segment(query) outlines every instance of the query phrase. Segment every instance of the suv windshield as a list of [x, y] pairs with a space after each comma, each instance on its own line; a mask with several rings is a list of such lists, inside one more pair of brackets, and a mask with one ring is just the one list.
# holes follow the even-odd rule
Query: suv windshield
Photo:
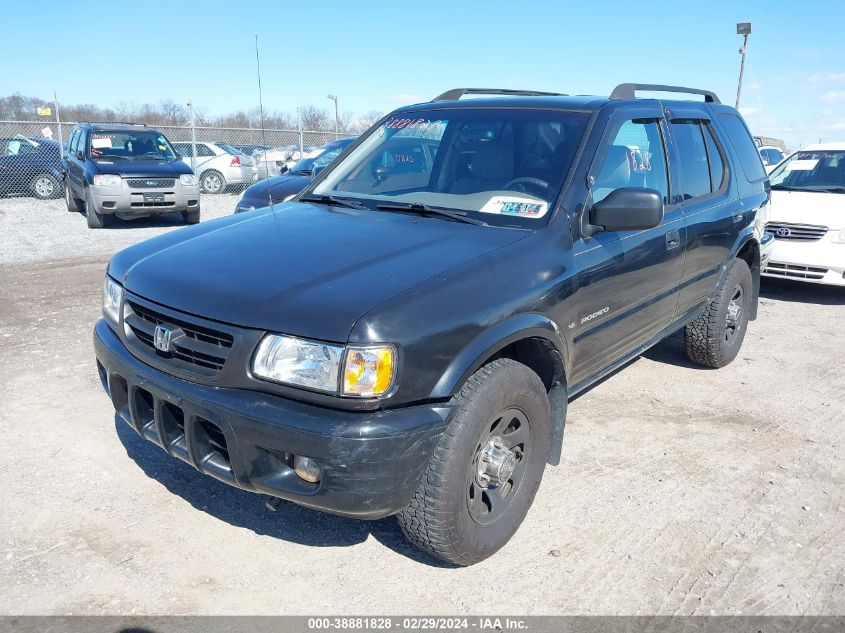
[[796, 152], [778, 167], [770, 176], [771, 185], [775, 189], [804, 190], [809, 191], [826, 191], [845, 192], [845, 149], [841, 150], [805, 150]]
[[99, 130], [91, 133], [89, 148], [89, 155], [94, 160], [175, 160], [175, 154], [168, 140], [160, 133], [153, 131], [119, 131]]
[[315, 195], [352, 199], [374, 209], [379, 204], [419, 205], [455, 211], [486, 223], [501, 226], [536, 227], [544, 223], [570, 168], [589, 117], [588, 113], [554, 110], [462, 108], [395, 113], [372, 129], [356, 149], [331, 167], [331, 173], [313, 190]]

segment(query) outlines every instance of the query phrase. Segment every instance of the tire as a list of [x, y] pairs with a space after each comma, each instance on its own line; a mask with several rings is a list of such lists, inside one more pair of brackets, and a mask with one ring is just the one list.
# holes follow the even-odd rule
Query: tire
[[703, 314], [687, 325], [685, 329], [686, 349], [689, 359], [693, 362], [706, 367], [717, 368], [723, 367], [733, 361], [741, 347], [747, 329], [753, 290], [752, 278], [747, 262], [736, 258], [731, 261], [727, 272]]
[[43, 173], [34, 177], [30, 184], [30, 191], [35, 197], [41, 200], [53, 199], [61, 195], [62, 189], [61, 183], [55, 177], [48, 173]]
[[80, 209], [77, 200], [73, 197], [71, 189], [69, 185], [66, 182], [64, 188], [67, 211], [71, 213], [76, 213], [80, 212]]
[[200, 208], [195, 210], [187, 211], [183, 211], [182, 214], [184, 222], [188, 225], [192, 225], [196, 224], [200, 222]]
[[[522, 523], [539, 487], [548, 454], [550, 425], [549, 400], [544, 386], [538, 375], [522, 364], [509, 359], [498, 359], [479, 369], [450, 401], [454, 409], [448, 425], [438, 441], [429, 464], [409, 505], [398, 514], [399, 525], [410, 542], [439, 559], [462, 566], [474, 564], [490, 556], [506, 544]], [[504, 452], [514, 456], [513, 473], [501, 469], [490, 481], [480, 470], [502, 464], [501, 456]], [[493, 442], [496, 453], [491, 463], [486, 464], [481, 455]], [[496, 446], [494, 438], [501, 438], [503, 445]]]
[[200, 177], [200, 189], [202, 193], [213, 194], [219, 194], [224, 192], [226, 188], [226, 182], [224, 177], [219, 171], [213, 170], [209, 170], [202, 173]]
[[105, 216], [96, 212], [90, 192], [91, 191], [86, 190], [85, 197], [85, 213], [88, 227], [94, 229], [99, 229], [105, 227]]

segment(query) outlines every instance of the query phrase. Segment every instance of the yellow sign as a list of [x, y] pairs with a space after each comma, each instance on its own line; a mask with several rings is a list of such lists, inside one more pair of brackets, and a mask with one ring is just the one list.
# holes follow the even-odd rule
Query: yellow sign
[[50, 116], [52, 113], [52, 109], [49, 107], [38, 107], [37, 110], [37, 114], [40, 116]]

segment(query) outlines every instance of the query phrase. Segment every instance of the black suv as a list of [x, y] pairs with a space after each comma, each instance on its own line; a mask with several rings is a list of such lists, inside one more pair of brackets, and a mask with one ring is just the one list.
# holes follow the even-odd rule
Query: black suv
[[188, 225], [200, 222], [200, 202], [198, 182], [190, 167], [185, 164], [163, 134], [142, 124], [85, 122], [76, 125], [71, 132], [65, 157], [65, 195], [68, 212], [84, 211], [89, 228], [102, 228], [110, 215], [128, 219], [180, 212]]
[[[559, 464], [568, 400], [673, 332], [685, 327], [688, 357], [706, 367], [721, 367], [734, 359], [757, 309], [761, 260], [770, 242], [759, 230], [769, 199], [769, 181], [741, 116], [708, 91], [624, 83], [605, 98], [508, 91], [453, 89], [431, 102], [398, 109], [373, 126], [293, 201], [151, 239], [112, 257], [104, 284], [104, 317], [95, 325], [94, 340], [99, 374], [119, 416], [145, 438], [204, 473], [237, 487], [349, 517], [376, 519], [396, 513], [407, 538], [435, 556], [460, 566], [483, 560], [505, 544], [521, 524], [536, 493], [546, 464]], [[638, 89], [697, 93], [704, 101], [638, 99]], [[470, 92], [495, 93], [491, 98], [459, 100]]]

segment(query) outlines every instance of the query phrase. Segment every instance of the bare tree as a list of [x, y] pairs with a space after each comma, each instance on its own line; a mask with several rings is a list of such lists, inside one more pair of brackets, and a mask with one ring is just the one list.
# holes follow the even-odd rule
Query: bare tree
[[300, 115], [303, 129], [311, 131], [325, 131], [334, 129], [334, 120], [329, 118], [327, 111], [310, 105], [300, 108]]

